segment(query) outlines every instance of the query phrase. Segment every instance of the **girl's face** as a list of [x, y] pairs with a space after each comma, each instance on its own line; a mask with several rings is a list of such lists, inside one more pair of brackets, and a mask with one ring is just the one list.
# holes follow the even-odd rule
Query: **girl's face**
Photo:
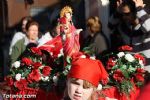
[[27, 35], [30, 40], [36, 40], [38, 37], [38, 26], [36, 25], [31, 25], [27, 31]]
[[71, 100], [88, 100], [91, 96], [94, 90], [94, 88], [92, 87], [85, 88], [83, 85], [84, 85], [84, 81], [80, 79], [72, 80], [74, 79], [70, 78], [69, 79], [67, 83], [68, 90], [68, 94]]

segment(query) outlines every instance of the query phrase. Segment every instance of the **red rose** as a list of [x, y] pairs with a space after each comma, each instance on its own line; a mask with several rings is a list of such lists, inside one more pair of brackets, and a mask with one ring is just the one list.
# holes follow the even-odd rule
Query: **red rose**
[[142, 60], [145, 65], [145, 59], [142, 55], [138, 54], [135, 54], [134, 57], [139, 60]]
[[29, 82], [35, 81], [38, 82], [41, 78], [41, 74], [40, 74], [38, 69], [36, 69], [32, 70], [32, 71], [28, 76], [28, 78], [27, 78]]
[[32, 47], [31, 49], [32, 53], [39, 55], [42, 55], [42, 53], [40, 49], [36, 47]]
[[134, 75], [136, 76], [135, 77], [137, 81], [139, 81], [144, 82], [144, 78], [143, 75], [144, 74], [138, 73]]
[[126, 45], [119, 47], [118, 50], [121, 51], [132, 51], [133, 49], [133, 48], [127, 45]]
[[21, 60], [23, 64], [28, 66], [32, 64], [33, 63], [31, 59], [29, 58], [23, 57], [25, 58], [21, 58], [23, 59]]
[[11, 76], [7, 76], [9, 77], [5, 77], [5, 81], [7, 82], [8, 86], [12, 86], [14, 84], [13, 80]]
[[145, 70], [141, 68], [137, 68], [136, 71], [139, 73], [144, 73], [145, 71]]
[[107, 63], [106, 69], [107, 67], [108, 71], [110, 69], [114, 66], [115, 66], [116, 62], [111, 58], [110, 58]]
[[42, 73], [44, 76], [48, 76], [50, 73], [52, 69], [50, 68], [52, 67], [46, 66], [45, 66], [42, 71]]
[[22, 90], [27, 87], [28, 81], [27, 83], [26, 79], [20, 79], [20, 81], [16, 81], [15, 84], [16, 87], [20, 90]]
[[43, 65], [39, 62], [36, 62], [31, 65], [35, 68], [33, 69], [37, 69], [41, 66]]
[[60, 24], [66, 24], [67, 23], [67, 19], [65, 17], [61, 17], [59, 20]]
[[119, 69], [115, 71], [113, 77], [115, 80], [121, 82], [124, 78], [124, 76], [121, 70], [119, 70]]
[[85, 55], [86, 58], [90, 58], [90, 56], [89, 55], [84, 53], [85, 52], [76, 52], [78, 53], [73, 53], [72, 57], [71, 55], [72, 60], [74, 60], [74, 61], [78, 59], [79, 58], [81, 58], [81, 56]]
[[103, 85], [106, 85], [108, 83], [108, 79], [103, 79], [102, 82]]
[[61, 47], [59, 42], [56, 42], [54, 45], [56, 46], [52, 48], [52, 51], [53, 55], [51, 55], [55, 58], [57, 58], [59, 53], [61, 52], [59, 51], [63, 48]]
[[31, 77], [31, 76], [28, 75], [27, 79], [29, 83], [32, 83], [33, 81]]

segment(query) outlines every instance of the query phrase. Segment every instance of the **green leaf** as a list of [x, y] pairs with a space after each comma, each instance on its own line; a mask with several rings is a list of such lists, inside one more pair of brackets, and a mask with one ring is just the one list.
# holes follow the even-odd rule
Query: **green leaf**
[[122, 67], [121, 68], [125, 70], [127, 69], [127, 66], [126, 65], [122, 65]]
[[130, 78], [128, 72], [128, 71], [123, 68], [120, 68], [120, 69], [122, 72], [125, 78], [128, 78], [126, 79]]
[[131, 73], [136, 71], [136, 68], [132, 67], [134, 66], [129, 65], [128, 71], [131, 72]]
[[39, 86], [39, 83], [34, 82], [27, 85], [30, 86], [28, 87], [35, 88]]
[[118, 65], [116, 65], [112, 67], [112, 70], [118, 69]]
[[136, 86], [139, 87], [143, 86], [143, 82], [138, 82], [137, 81]]
[[66, 59], [66, 60], [68, 64], [71, 64], [71, 59], [68, 55]]
[[117, 87], [121, 93], [125, 93], [128, 97], [130, 93], [133, 89], [133, 85], [129, 80], [125, 80], [120, 83], [122, 84], [116, 83], [118, 84]]
[[84, 47], [82, 51], [86, 53], [86, 54], [93, 55], [94, 55], [94, 50], [92, 49], [93, 47], [93, 45], [91, 45], [87, 47]]

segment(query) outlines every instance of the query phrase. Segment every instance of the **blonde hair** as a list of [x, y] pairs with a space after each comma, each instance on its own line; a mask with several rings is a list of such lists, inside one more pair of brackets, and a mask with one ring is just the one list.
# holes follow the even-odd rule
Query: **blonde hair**
[[72, 14], [73, 12], [72, 13], [72, 8], [69, 6], [65, 6], [65, 7], [61, 9], [60, 13], [60, 17], [64, 17], [65, 13], [69, 13]]
[[91, 32], [94, 33], [100, 32], [102, 28], [102, 25], [99, 18], [96, 16], [92, 17], [90, 17], [87, 21], [87, 27], [89, 27]]

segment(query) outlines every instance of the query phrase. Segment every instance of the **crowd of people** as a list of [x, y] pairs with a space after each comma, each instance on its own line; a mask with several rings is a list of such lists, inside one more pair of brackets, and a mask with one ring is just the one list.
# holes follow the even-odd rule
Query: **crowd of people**
[[133, 2], [129, 0], [126, 1], [120, 0], [117, 3], [117, 8], [116, 12], [112, 15], [109, 22], [109, 26], [113, 33], [112, 37], [113, 35], [112, 43], [116, 43], [118, 45], [112, 45], [113, 48], [117, 48], [114, 46], [124, 45], [122, 44], [127, 44], [133, 46], [133, 48], [134, 52], [139, 53], [139, 52], [143, 53], [146, 57], [147, 58], [146, 61], [147, 62], [146, 65], [148, 67], [150, 62], [149, 59], [150, 57], [148, 51], [149, 53], [149, 41], [150, 25], [149, 27], [150, 19], [149, 15], [145, 10], [145, 5], [142, 0], [133, 0]]
[[[111, 35], [110, 39], [112, 44], [109, 44], [109, 41], [106, 36], [107, 33], [103, 33], [102, 29], [102, 25], [99, 17], [95, 16], [89, 17], [86, 23], [86, 28], [89, 35], [85, 38], [80, 38], [80, 36], [85, 34], [80, 34], [83, 29], [78, 29], [74, 26], [72, 18], [73, 14], [72, 9], [68, 6], [63, 8], [60, 13], [60, 17], [55, 24], [54, 29], [50, 32], [45, 33], [42, 37], [39, 37], [39, 29], [40, 25], [30, 17], [26, 17], [22, 19], [22, 32], [16, 32], [12, 40], [9, 53], [10, 55], [11, 64], [20, 59], [27, 54], [26, 50], [32, 47], [41, 47], [43, 46], [47, 48], [54, 42], [52, 41], [57, 41], [63, 49], [64, 57], [65, 55], [65, 61], [68, 57], [72, 58], [72, 66], [68, 75], [67, 84], [65, 92], [62, 100], [97, 100], [94, 94], [94, 92], [98, 86], [99, 82], [100, 81], [108, 78], [108, 74], [105, 69], [105, 68], [100, 60], [94, 60], [85, 58], [74, 59], [72, 57], [75, 53], [77, 53], [81, 50], [86, 47], [90, 47], [90, 49], [93, 53], [96, 58], [106, 51], [111, 51], [115, 50], [120, 46], [125, 45], [129, 45], [133, 47], [133, 53], [143, 53], [146, 57], [146, 64], [145, 69], [149, 71], [150, 65], [150, 26], [150, 17], [148, 13], [144, 9], [146, 5], [143, 2], [143, 0], [117, 0], [117, 5], [116, 9], [110, 18], [108, 26], [111, 31]], [[106, 100], [117, 100], [114, 98], [108, 98], [107, 96]], [[141, 100], [145, 100], [140, 95]], [[92, 66], [92, 71], [91, 69]]]

